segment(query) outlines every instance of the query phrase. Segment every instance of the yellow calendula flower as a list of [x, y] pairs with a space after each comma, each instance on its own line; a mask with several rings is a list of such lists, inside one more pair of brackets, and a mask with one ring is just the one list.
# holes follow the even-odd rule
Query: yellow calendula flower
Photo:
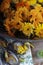
[[35, 30], [35, 34], [40, 37], [43, 38], [43, 24], [39, 24], [36, 28]]
[[23, 0], [23, 2], [26, 2], [30, 4], [31, 5], [32, 5], [36, 4], [37, 0]]
[[33, 28], [34, 28], [33, 24], [29, 23], [25, 23], [22, 28], [21, 30], [26, 36], [30, 36], [32, 32], [33, 35]]
[[38, 2], [43, 3], [43, 0], [38, 0]]
[[29, 5], [35, 5], [37, 1], [38, 0], [29, 0], [27, 1], [31, 4]]

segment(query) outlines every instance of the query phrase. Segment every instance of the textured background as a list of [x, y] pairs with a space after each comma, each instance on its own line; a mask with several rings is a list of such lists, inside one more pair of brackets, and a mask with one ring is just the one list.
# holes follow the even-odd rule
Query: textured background
[[43, 50], [43, 42], [39, 41], [41, 42], [34, 42], [33, 44], [35, 48], [33, 50], [32, 48], [33, 60], [35, 65], [43, 65], [43, 58], [41, 58], [37, 57], [37, 53], [39, 50]]

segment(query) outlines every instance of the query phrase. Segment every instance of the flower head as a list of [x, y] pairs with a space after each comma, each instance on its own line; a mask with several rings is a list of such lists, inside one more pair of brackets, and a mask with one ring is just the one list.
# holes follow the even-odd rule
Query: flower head
[[25, 23], [23, 27], [22, 28], [22, 32], [27, 36], [31, 36], [29, 35], [33, 34], [33, 30], [34, 26], [30, 23]]
[[43, 38], [43, 24], [42, 24], [38, 23], [40, 24], [36, 27], [35, 32], [35, 34], [39, 37]]
[[28, 0], [29, 4], [31, 5], [35, 5], [37, 1], [38, 0]]
[[38, 0], [38, 2], [43, 3], [43, 0]]
[[23, 2], [27, 2], [31, 5], [32, 5], [36, 4], [37, 0], [22, 0]]

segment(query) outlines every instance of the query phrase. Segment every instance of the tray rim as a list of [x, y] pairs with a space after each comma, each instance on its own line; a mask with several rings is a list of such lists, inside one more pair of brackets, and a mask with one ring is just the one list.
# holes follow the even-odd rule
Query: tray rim
[[0, 33], [0, 37], [2, 37], [6, 39], [6, 40], [10, 40], [8, 39], [20, 42], [43, 42], [43, 39], [27, 39], [15, 38], [3, 33]]

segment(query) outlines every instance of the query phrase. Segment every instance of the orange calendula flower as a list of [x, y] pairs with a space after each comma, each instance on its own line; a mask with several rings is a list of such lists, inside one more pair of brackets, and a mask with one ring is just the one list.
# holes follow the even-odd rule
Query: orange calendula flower
[[[42, 13], [43, 15], [42, 10], [43, 12], [42, 8], [43, 9], [40, 5], [36, 5], [34, 10], [33, 8], [30, 12], [30, 17], [31, 15], [30, 22], [34, 22], [33, 23], [36, 27], [39, 22], [43, 22], [43, 17]], [[34, 15], [33, 16], [33, 14], [34, 14]]]
[[16, 8], [18, 9], [20, 7], [24, 7], [24, 6], [29, 9], [30, 8], [30, 4], [27, 2], [18, 2], [20, 3], [16, 3]]

